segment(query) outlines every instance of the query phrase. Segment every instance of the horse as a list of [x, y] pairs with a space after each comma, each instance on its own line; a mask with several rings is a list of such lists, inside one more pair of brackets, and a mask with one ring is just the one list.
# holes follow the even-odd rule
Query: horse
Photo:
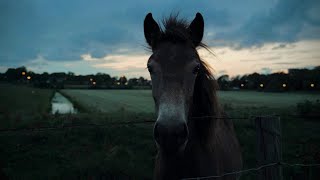
[[218, 87], [215, 79], [208, 64], [201, 60], [197, 50], [199, 47], [208, 48], [202, 41], [204, 30], [204, 20], [201, 14], [197, 13], [191, 23], [175, 14], [163, 19], [163, 27], [159, 27], [158, 23], [153, 18], [152, 13], [148, 13], [144, 20], [144, 33], [145, 39], [152, 53], [147, 63], [147, 68], [150, 74], [152, 85], [152, 95], [155, 103], [156, 121], [154, 125], [153, 134], [158, 153], [155, 160], [154, 179], [159, 180], [181, 179], [197, 177], [216, 176], [223, 176], [219, 179], [236, 179], [240, 176], [236, 175], [224, 176], [224, 173], [241, 170], [242, 166], [242, 159], [240, 146], [231, 120], [227, 118], [226, 114], [218, 103], [216, 92]]

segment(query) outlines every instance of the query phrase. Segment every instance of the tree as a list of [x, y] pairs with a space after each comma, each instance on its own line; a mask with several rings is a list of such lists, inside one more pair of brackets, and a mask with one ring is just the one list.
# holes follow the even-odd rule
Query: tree
[[119, 80], [121, 86], [122, 85], [126, 85], [127, 83], [127, 78], [125, 76], [121, 76]]
[[230, 86], [229, 88], [230, 81], [229, 83], [229, 76], [227, 75], [223, 75], [219, 77], [217, 81], [219, 85], [219, 88], [222, 90], [229, 90]]

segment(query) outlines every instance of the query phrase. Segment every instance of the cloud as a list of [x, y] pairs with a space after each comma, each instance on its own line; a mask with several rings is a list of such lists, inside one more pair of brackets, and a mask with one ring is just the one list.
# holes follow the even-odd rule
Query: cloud
[[199, 10], [205, 17], [205, 42], [212, 46], [220, 45], [232, 47], [239, 50], [243, 46], [257, 46], [269, 42], [292, 42], [299, 39], [312, 38], [320, 38], [319, 2], [310, 0], [305, 1], [295, 0], [271, 1], [238, 2], [220, 1], [212, 1], [206, 0], [199, 2], [188, 0], [183, 3], [171, 1], [152, 2], [146, 1], [131, 1], [127, 0], [110, 2], [104, 1], [78, 1], [74, 0], [66, 1], [59, 0], [55, 1], [39, 0], [30, 1], [22, 0], [17, 3], [10, 0], [0, 1], [0, 40], [0, 55], [1, 61], [19, 62], [36, 58], [39, 53], [47, 59], [52, 61], [79, 60], [81, 55], [89, 53], [94, 57], [103, 57], [114, 52], [118, 49], [143, 49], [143, 45], [145, 45], [142, 26], [143, 19], [148, 12], [152, 12], [157, 21], [172, 11], [180, 11], [181, 16], [191, 20]]
[[3, 73], [7, 71], [8, 67], [4, 66], [0, 66], [0, 73]]
[[301, 63], [298, 62], [277, 62], [273, 64], [280, 65], [297, 65]]
[[[230, 47], [211, 47], [216, 53], [217, 58], [212, 55], [208, 52], [204, 50], [199, 50], [200, 57], [206, 61], [214, 68], [215, 72], [219, 75], [220, 71], [227, 71], [229, 75], [233, 76], [237, 75], [246, 74], [254, 72], [262, 72], [266, 73], [269, 72], [269, 68], [273, 73], [275, 70], [279, 71], [283, 71], [289, 68], [302, 68], [308, 66], [319, 66], [320, 50], [320, 41], [301, 41], [293, 43], [287, 43], [285, 47], [277, 50], [273, 50], [274, 47], [278, 47], [281, 43], [267, 43], [258, 48], [253, 47], [236, 50]], [[226, 52], [223, 54], [219, 54], [219, 52]]]
[[263, 67], [265, 68], [261, 68], [260, 73], [263, 74], [267, 74], [265, 75], [270, 74], [272, 73], [272, 69], [267, 67]]
[[[216, 34], [217, 38], [221, 38], [225, 41], [239, 43], [240, 47], [260, 46], [269, 42], [294, 42], [299, 40], [316, 39], [320, 39], [320, 20], [319, 16], [320, 8], [320, 2], [315, 0], [308, 0], [304, 1], [298, 0], [282, 0], [277, 2], [274, 6], [267, 11], [264, 11], [252, 14], [250, 18], [243, 22], [241, 26], [234, 31], [228, 32], [221, 32]], [[304, 33], [310, 31], [314, 33]]]
[[287, 45], [285, 44], [280, 44], [272, 48], [272, 50], [283, 49], [281, 48], [286, 48]]
[[[5, 67], [14, 67], [27, 64], [31, 67], [40, 71], [72, 71], [85, 74], [101, 71], [112, 74], [137, 74], [148, 75], [144, 68], [146, 55], [145, 42], [143, 32], [143, 20], [148, 12], [152, 12], [154, 17], [158, 22], [173, 11], [180, 11], [180, 16], [192, 21], [197, 12], [202, 12], [205, 22], [205, 32], [204, 41], [215, 51], [217, 58], [200, 50], [204, 59], [214, 59], [214, 64], [218, 71], [226, 70], [229, 74], [246, 73], [252, 68], [257, 71], [264, 67], [276, 68], [280, 66], [284, 68], [288, 66], [303, 66], [308, 64], [315, 65], [319, 58], [320, 22], [320, 2], [316, 0], [292, 0], [270, 1], [261, 0], [251, 1], [227, 1], [205, 0], [199, 1], [187, 0], [183, 2], [166, 0], [160, 1], [133, 1], [129, 0], [113, 1], [58, 0], [54, 1], [46, 0], [22, 0], [18, 3], [14, 0], [1, 0], [0, 5], [0, 66]], [[292, 64], [295, 62], [302, 62], [299, 64]], [[241, 67], [244, 63], [248, 67]], [[226, 66], [222, 68], [219, 63]], [[271, 64], [275, 61], [279, 64]], [[241, 68], [237, 71], [237, 65]]]
[[104, 57], [100, 59], [100, 62], [93, 65], [93, 67], [102, 68], [111, 68], [117, 70], [124, 70], [137, 69], [141, 70], [146, 68], [146, 64], [149, 56], [144, 54], [138, 55], [134, 54], [132, 55], [128, 55], [112, 54], [114, 55], [109, 55]]

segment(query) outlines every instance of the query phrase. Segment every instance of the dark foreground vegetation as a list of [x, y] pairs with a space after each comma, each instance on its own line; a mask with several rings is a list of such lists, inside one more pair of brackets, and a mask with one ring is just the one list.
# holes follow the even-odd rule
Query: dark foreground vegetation
[[[119, 101], [124, 107], [111, 112], [101, 112], [87, 106], [78, 101], [78, 106], [82, 106], [83, 110], [78, 114], [56, 115], [49, 114], [50, 100], [55, 90], [4, 84], [0, 84], [1, 91], [0, 96], [0, 166], [0, 178], [19, 179], [134, 179], [152, 179], [153, 163], [156, 152], [152, 135], [153, 123], [125, 124], [115, 124], [123, 122], [135, 122], [154, 119], [152, 112], [130, 111], [125, 104], [125, 100]], [[255, 153], [255, 128], [251, 116], [276, 114], [281, 116], [282, 129], [283, 161], [291, 163], [320, 163], [320, 126], [318, 110], [320, 95], [315, 94], [313, 100], [294, 102], [296, 101], [274, 102], [282, 98], [276, 98], [272, 101], [267, 99], [262, 103], [259, 98], [259, 93], [239, 92], [224, 94], [219, 94], [222, 104], [229, 115], [234, 118], [235, 127], [242, 147], [244, 159], [244, 168], [250, 168], [256, 166]], [[310, 168], [293, 167], [284, 169], [284, 179], [304, 179], [307, 175], [312, 179], [320, 179], [319, 168]], [[243, 174], [242, 179], [256, 179], [255, 173]], [[120, 91], [117, 93], [128, 93], [127, 97], [136, 95], [134, 91]], [[143, 97], [152, 99], [147, 94], [151, 92], [143, 91]], [[246, 101], [239, 99], [238, 95], [244, 96]], [[282, 95], [295, 96], [295, 92]], [[90, 95], [95, 92], [82, 90]], [[71, 95], [73, 90], [63, 92]], [[78, 96], [69, 96], [73, 98]]]

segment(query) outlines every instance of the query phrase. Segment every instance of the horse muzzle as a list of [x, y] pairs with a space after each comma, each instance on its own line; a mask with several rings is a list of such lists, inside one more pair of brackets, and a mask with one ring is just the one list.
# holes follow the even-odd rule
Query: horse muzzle
[[183, 150], [187, 144], [188, 138], [189, 133], [187, 124], [185, 122], [177, 123], [174, 125], [171, 124], [169, 125], [160, 121], [157, 121], [154, 127], [154, 138], [157, 144], [160, 148], [162, 150], [166, 152], [177, 152]]

